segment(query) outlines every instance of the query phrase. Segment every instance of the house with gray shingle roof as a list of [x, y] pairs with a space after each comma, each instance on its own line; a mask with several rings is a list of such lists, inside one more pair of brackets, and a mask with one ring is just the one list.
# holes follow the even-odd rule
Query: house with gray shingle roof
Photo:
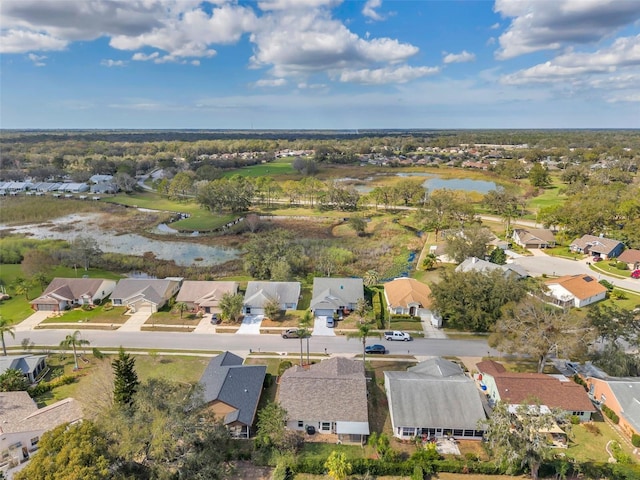
[[524, 248], [533, 248], [537, 249], [555, 247], [556, 241], [553, 231], [549, 229], [519, 228], [513, 229], [512, 238], [516, 244]]
[[569, 247], [571, 251], [596, 256], [605, 259], [616, 257], [623, 251], [624, 246], [622, 242], [612, 239], [606, 238], [602, 236], [584, 235], [582, 237], [574, 240]]
[[363, 362], [340, 357], [335, 357], [304, 368], [294, 366], [285, 371], [280, 378], [278, 394], [278, 401], [287, 412], [287, 429], [303, 432], [307, 426], [313, 426], [319, 434], [337, 434], [339, 439], [346, 442], [362, 442], [369, 433], [367, 394], [366, 380]]
[[474, 380], [466, 375], [459, 365], [439, 357], [434, 357], [404, 371], [384, 371], [385, 387], [392, 423], [393, 435], [402, 439], [409, 439], [419, 436], [429, 438], [433, 437], [452, 436], [457, 439], [469, 439], [480, 440], [484, 433], [478, 426], [478, 422], [486, 418], [479, 391]]
[[212, 359], [202, 375], [199, 382], [203, 389], [203, 397], [208, 409], [217, 417], [222, 419], [223, 423], [230, 431], [235, 438], [251, 438], [251, 427], [254, 421], [264, 382], [266, 371], [266, 365], [243, 365], [244, 359], [230, 352], [225, 352]]
[[524, 278], [529, 276], [528, 272], [522, 267], [516, 264], [508, 264], [502, 265], [494, 263], [474, 257], [469, 257], [457, 266], [455, 270], [457, 272], [464, 272], [475, 271], [485, 273], [489, 273], [493, 271], [500, 271], [504, 272], [504, 276], [515, 276], [515, 278]]
[[335, 313], [341, 314], [348, 313], [356, 308], [358, 301], [364, 298], [364, 291], [363, 280], [360, 278], [337, 278], [315, 277], [313, 285], [312, 298], [310, 304], [310, 308], [315, 316], [331, 316]]
[[111, 296], [111, 299], [114, 306], [126, 306], [133, 312], [144, 312], [153, 313], [158, 311], [163, 306], [179, 291], [182, 280], [177, 278], [154, 279], [126, 278], [120, 280], [116, 286]]
[[220, 313], [219, 302], [224, 294], [236, 294], [238, 290], [238, 283], [231, 281], [189, 281], [187, 280], [183, 282], [176, 298], [176, 302], [184, 302], [190, 310], [206, 313]]
[[47, 367], [46, 363], [47, 355], [16, 355], [0, 356], [0, 375], [10, 369], [21, 371], [30, 383], [35, 383], [38, 378], [45, 373]]
[[83, 417], [81, 404], [72, 397], [62, 400], [43, 408], [38, 408], [34, 400], [24, 391], [19, 392], [0, 392], [0, 471], [4, 471], [8, 468], [29, 459], [30, 455], [37, 450], [41, 436], [46, 432], [65, 423], [78, 423]]
[[300, 294], [301, 286], [299, 282], [280, 282], [258, 281], [250, 281], [247, 285], [243, 303], [243, 310], [245, 314], [258, 315], [264, 314], [264, 307], [271, 301], [276, 301], [280, 304], [281, 310], [296, 310]]
[[93, 305], [98, 304], [115, 290], [116, 283], [114, 280], [110, 280], [98, 278], [63, 278], [55, 277], [41, 295], [30, 302], [33, 309], [39, 311], [62, 311], [74, 305]]

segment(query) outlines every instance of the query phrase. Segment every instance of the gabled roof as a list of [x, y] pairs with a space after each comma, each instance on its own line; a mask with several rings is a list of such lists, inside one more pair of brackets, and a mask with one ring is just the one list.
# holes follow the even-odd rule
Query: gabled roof
[[584, 274], [580, 274], [576, 275], [568, 275], [560, 277], [556, 279], [546, 280], [545, 285], [559, 285], [569, 292], [575, 297], [581, 300], [587, 299], [596, 295], [606, 292], [608, 290], [602, 285], [592, 276]]
[[334, 309], [340, 306], [347, 306], [350, 304], [356, 304], [360, 299], [364, 298], [364, 291], [363, 280], [360, 278], [339, 278], [315, 277], [313, 285], [312, 298], [310, 305], [311, 310], [330, 308]]
[[354, 422], [368, 422], [367, 391], [363, 362], [340, 357], [336, 357], [311, 365], [307, 370], [295, 365], [284, 372], [280, 379], [278, 399], [283, 408], [287, 411], [289, 419], [296, 420], [306, 420]]
[[203, 307], [212, 306], [217, 306], [223, 295], [227, 293], [235, 294], [238, 290], [238, 283], [231, 281], [187, 281], [183, 282], [180, 290], [176, 298], [176, 302], [192, 302]]
[[398, 427], [406, 426], [440, 427], [478, 430], [478, 421], [486, 419], [480, 396], [480, 393], [473, 380], [465, 375], [457, 364], [441, 359], [429, 359], [424, 366], [419, 364], [405, 372], [397, 371], [384, 371], [385, 383], [394, 425]]
[[524, 229], [520, 228], [518, 229], [514, 229], [514, 235], [517, 235], [521, 242], [525, 243], [525, 244], [533, 242], [540, 243], [555, 243], [556, 239], [552, 231], [548, 229]]
[[299, 282], [278, 282], [256, 281], [249, 281], [247, 287], [244, 299], [244, 304], [259, 308], [265, 306], [268, 301], [276, 300], [281, 304], [288, 303], [293, 303], [297, 304], [300, 294], [301, 287]]
[[0, 356], [0, 374], [1, 374], [10, 369], [19, 370], [25, 374], [32, 372], [41, 361], [48, 357], [45, 355], [32, 355], [28, 354], [26, 355], [20, 355]]
[[431, 290], [429, 286], [412, 278], [403, 277], [384, 284], [385, 294], [390, 307], [394, 307], [398, 306], [406, 308], [411, 304], [418, 304], [425, 308], [431, 307]]
[[476, 271], [486, 273], [494, 271], [501, 271], [505, 273], [505, 276], [510, 275], [515, 275], [518, 277], [525, 277], [529, 276], [527, 271], [522, 267], [516, 264], [509, 264], [501, 265], [477, 258], [478, 257], [469, 257], [457, 266], [455, 270], [457, 272], [465, 272]]
[[618, 257], [618, 261], [626, 263], [633, 263], [640, 262], [640, 250], [634, 249], [627, 249], [622, 252]]
[[477, 364], [479, 371], [493, 376], [500, 399], [509, 404], [522, 404], [534, 399], [549, 408], [557, 408], [567, 411], [585, 411], [592, 412], [596, 410], [583, 387], [563, 376], [554, 376], [538, 373], [525, 373], [509, 372], [499, 363], [491, 361], [484, 361]]
[[107, 280], [99, 278], [64, 278], [56, 277], [50, 283], [41, 296], [30, 302], [35, 304], [42, 303], [51, 303], [51, 299], [57, 302], [61, 300], [70, 301], [84, 297], [93, 297]]
[[127, 278], [119, 280], [111, 296], [112, 299], [120, 299], [127, 300], [136, 296], [140, 296], [157, 305], [161, 304], [169, 298], [171, 290], [178, 282], [177, 280], [163, 279], [148, 279]]
[[626, 379], [620, 378], [618, 379], [612, 379], [602, 380], [607, 382], [611, 390], [614, 394], [619, 404], [625, 419], [631, 423], [636, 431], [640, 431], [640, 379]]
[[591, 235], [585, 235], [575, 240], [571, 243], [570, 247], [578, 247], [583, 250], [587, 247], [589, 247], [590, 252], [608, 255], [612, 251], [621, 244], [621, 242], [613, 239]]
[[27, 392], [0, 392], [0, 433], [11, 433], [35, 431], [47, 431], [67, 422], [71, 423], [82, 419], [82, 408], [79, 402], [72, 398], [65, 399], [43, 408], [39, 409]]
[[245, 425], [252, 425], [260, 397], [266, 373], [266, 365], [243, 365], [243, 359], [229, 352], [224, 352], [211, 360], [200, 379], [200, 383], [203, 387], [203, 396], [206, 403], [220, 401], [236, 409], [225, 416], [224, 423], [229, 424], [237, 421]]

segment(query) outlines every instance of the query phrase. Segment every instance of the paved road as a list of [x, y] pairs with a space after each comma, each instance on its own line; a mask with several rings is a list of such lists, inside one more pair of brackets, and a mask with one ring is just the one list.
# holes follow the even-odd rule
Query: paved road
[[[229, 350], [234, 352], [247, 353], [251, 350], [255, 352], [283, 352], [294, 353], [299, 352], [299, 342], [294, 339], [282, 339], [280, 335], [273, 334], [251, 335], [183, 333], [167, 332], [142, 332], [90, 331], [82, 331], [82, 338], [90, 341], [90, 346], [101, 348], [109, 347], [142, 348], [161, 350], [171, 350], [178, 349], [220, 351]], [[467, 340], [449, 339], [416, 339], [410, 342], [385, 342], [374, 337], [367, 340], [368, 344], [383, 343], [391, 354], [409, 354], [423, 356], [447, 355], [464, 356], [485, 356], [489, 351], [493, 355], [498, 355], [497, 351], [489, 348], [484, 338], [473, 337]], [[344, 336], [328, 337], [312, 337], [310, 341], [310, 351], [323, 354], [325, 347], [330, 354], [340, 353], [355, 354], [362, 352], [362, 343], [357, 339], [347, 340]], [[70, 330], [43, 330], [24, 332], [16, 332], [16, 339], [4, 337], [8, 346], [21, 344], [22, 339], [26, 338], [38, 345], [57, 346]]]
[[538, 276], [545, 274], [555, 276], [582, 274], [589, 274], [598, 279], [606, 279], [614, 285], [623, 288], [640, 293], [640, 279], [621, 279], [596, 272], [590, 269], [586, 262], [591, 259], [576, 260], [572, 260], [564, 258], [548, 256], [542, 251], [537, 251], [536, 255], [518, 258], [514, 259], [512, 263], [520, 265], [526, 269], [531, 275]]

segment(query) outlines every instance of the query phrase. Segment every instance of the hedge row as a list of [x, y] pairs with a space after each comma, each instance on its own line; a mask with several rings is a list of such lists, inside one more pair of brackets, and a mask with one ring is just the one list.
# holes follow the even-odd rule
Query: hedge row
[[30, 387], [27, 391], [31, 397], [37, 397], [52, 390], [58, 386], [70, 384], [76, 381], [76, 377], [71, 375], [66, 375], [54, 379], [48, 382], [41, 382], [34, 386]]
[[613, 411], [608, 407], [606, 405], [602, 405], [601, 410], [602, 408], [602, 412], [615, 424], [619, 424], [619, 416]]

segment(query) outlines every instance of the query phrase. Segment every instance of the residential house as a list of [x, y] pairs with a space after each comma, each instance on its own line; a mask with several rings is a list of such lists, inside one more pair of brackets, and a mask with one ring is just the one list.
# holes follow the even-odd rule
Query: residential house
[[421, 318], [430, 319], [431, 323], [438, 328], [442, 326], [442, 318], [430, 310], [431, 304], [431, 290], [429, 286], [414, 279], [406, 277], [397, 278], [390, 282], [385, 283], [384, 288], [384, 293], [386, 301], [390, 314], [403, 315], [420, 316]]
[[60, 192], [75, 193], [80, 193], [85, 192], [90, 190], [89, 185], [85, 183], [72, 182], [70, 183], [64, 183], [60, 184], [57, 190]]
[[176, 302], [184, 302], [191, 311], [207, 313], [220, 313], [219, 303], [223, 295], [228, 294], [235, 295], [238, 291], [238, 283], [231, 281], [187, 281], [183, 282], [176, 298]]
[[402, 439], [411, 439], [416, 436], [433, 437], [452, 436], [457, 439], [468, 439], [481, 440], [484, 432], [478, 427], [478, 423], [486, 418], [479, 391], [473, 379], [467, 376], [457, 364], [439, 357], [434, 357], [404, 371], [384, 371], [385, 387], [392, 425], [393, 435]]
[[251, 427], [254, 422], [257, 409], [263, 388], [266, 371], [266, 365], [243, 365], [244, 359], [227, 351], [211, 359], [199, 382], [203, 389], [203, 395], [206, 406], [215, 416], [221, 419], [224, 424], [236, 438], [251, 438]]
[[313, 285], [312, 296], [310, 307], [315, 316], [333, 316], [335, 312], [339, 315], [347, 314], [356, 308], [358, 302], [364, 298], [364, 291], [363, 280], [360, 278], [339, 278], [315, 277]]
[[535, 400], [549, 409], [557, 408], [571, 415], [579, 417], [581, 421], [589, 421], [596, 410], [583, 386], [578, 384], [562, 375], [550, 375], [535, 373], [526, 373], [508, 372], [503, 365], [492, 360], [488, 360], [477, 363], [478, 379], [483, 390], [492, 402], [503, 402], [513, 405], [529, 404]]
[[640, 434], [640, 378], [620, 378], [614, 377], [602, 378], [588, 377], [586, 380], [588, 386], [590, 398], [599, 405], [603, 405], [611, 409], [619, 418], [618, 426], [630, 437], [634, 434]]
[[629, 269], [633, 271], [634, 270], [640, 269], [640, 250], [634, 249], [627, 249], [620, 254], [617, 259], [620, 262], [626, 263]]
[[28, 354], [24, 355], [16, 355], [0, 356], [0, 375], [10, 369], [21, 371], [31, 384], [35, 383], [45, 372], [46, 374], [47, 364], [46, 365], [47, 355], [33, 355]]
[[602, 285], [592, 276], [585, 274], [578, 274], [576, 275], [568, 275], [553, 279], [547, 280], [545, 283], [548, 289], [548, 297], [553, 304], [563, 307], [572, 306], [579, 308], [597, 302], [606, 298], [607, 289]]
[[41, 295], [30, 302], [33, 309], [39, 311], [61, 311], [76, 305], [97, 305], [114, 291], [116, 284], [115, 280], [110, 280], [98, 278], [65, 278], [55, 277]]
[[533, 248], [538, 249], [554, 247], [556, 243], [556, 240], [553, 231], [549, 229], [518, 228], [513, 230], [512, 238], [515, 244], [527, 249]]
[[455, 270], [457, 272], [466, 272], [475, 271], [485, 273], [489, 273], [495, 271], [500, 271], [504, 272], [504, 276], [512, 276], [519, 279], [524, 278], [529, 276], [528, 272], [522, 267], [516, 264], [509, 264], [501, 265], [477, 258], [478, 257], [469, 257], [457, 266]]
[[179, 291], [182, 279], [177, 278], [155, 279], [126, 278], [120, 280], [116, 286], [111, 296], [111, 299], [114, 306], [127, 306], [133, 312], [143, 312], [152, 313], [156, 312], [161, 308]]
[[77, 423], [83, 419], [81, 404], [73, 398], [68, 398], [39, 409], [33, 399], [24, 391], [18, 392], [0, 392], [0, 471], [5, 472], [9, 468], [17, 465], [29, 459], [31, 454], [37, 450], [40, 439], [44, 433], [66, 423]]
[[248, 283], [244, 298], [243, 307], [244, 314], [261, 315], [265, 313], [264, 308], [270, 301], [276, 301], [279, 303], [281, 310], [293, 310], [297, 309], [297, 305], [300, 295], [301, 286], [299, 282], [278, 282], [256, 281], [250, 281]]
[[307, 426], [312, 426], [321, 434], [337, 434], [339, 440], [346, 442], [363, 442], [365, 436], [369, 435], [367, 388], [363, 362], [340, 357], [334, 357], [305, 368], [294, 366], [285, 371], [280, 378], [278, 394], [278, 401], [288, 414], [287, 429], [304, 431]]
[[624, 245], [619, 241], [613, 239], [609, 239], [602, 236], [586, 235], [573, 241], [569, 246], [570, 250], [578, 253], [582, 253], [605, 259], [616, 257], [623, 251]]

